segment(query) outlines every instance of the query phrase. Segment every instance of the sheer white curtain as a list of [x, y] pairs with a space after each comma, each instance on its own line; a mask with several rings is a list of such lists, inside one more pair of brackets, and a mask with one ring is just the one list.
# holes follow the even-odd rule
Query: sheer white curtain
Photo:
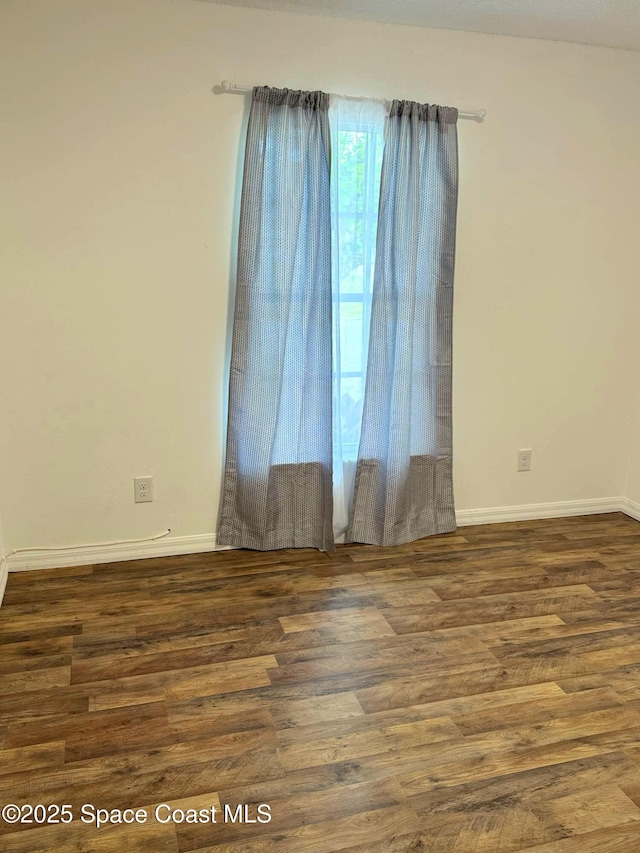
[[352, 500], [360, 434], [365, 386], [371, 312], [371, 298], [376, 246], [376, 238], [386, 107], [380, 102], [333, 97], [329, 109], [332, 157], [331, 192], [332, 226], [333, 359], [333, 529], [336, 542], [344, 541]]
[[396, 100], [391, 103], [385, 129], [385, 148], [382, 169], [367, 374], [353, 503], [347, 540], [384, 546], [400, 544], [456, 529], [452, 476], [451, 368], [453, 289], [457, 196], [457, 109]]
[[325, 93], [256, 87], [253, 92], [247, 135], [239, 231], [238, 269], [229, 386], [229, 412], [223, 496], [217, 539], [219, 544], [261, 550], [297, 547], [332, 549], [332, 397], [330, 157], [329, 96]]

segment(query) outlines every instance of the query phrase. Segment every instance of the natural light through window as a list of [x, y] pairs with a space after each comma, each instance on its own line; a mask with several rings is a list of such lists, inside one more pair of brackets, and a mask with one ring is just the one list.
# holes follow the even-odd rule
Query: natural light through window
[[335, 443], [342, 459], [355, 461], [358, 449], [364, 392], [373, 277], [383, 144], [384, 115], [378, 104], [346, 101], [339, 103], [332, 113], [332, 131], [334, 135], [332, 185], [334, 199], [333, 212], [334, 242], [334, 397]]
[[339, 542], [346, 529], [358, 454], [366, 376], [380, 186], [386, 110], [382, 103], [338, 98], [333, 101], [330, 111], [332, 142], [332, 225], [333, 353], [333, 435], [334, 533]]

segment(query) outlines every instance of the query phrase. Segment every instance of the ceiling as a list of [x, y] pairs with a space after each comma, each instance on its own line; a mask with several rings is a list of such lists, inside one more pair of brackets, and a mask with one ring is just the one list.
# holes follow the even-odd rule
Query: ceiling
[[555, 40], [635, 50], [640, 50], [640, 0], [207, 0], [225, 5], [242, 6], [331, 17], [340, 17], [398, 24]]

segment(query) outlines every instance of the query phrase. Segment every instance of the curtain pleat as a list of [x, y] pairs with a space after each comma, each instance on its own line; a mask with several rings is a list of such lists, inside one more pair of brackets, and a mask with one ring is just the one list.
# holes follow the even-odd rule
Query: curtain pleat
[[332, 333], [329, 97], [321, 92], [302, 92], [259, 87], [254, 89], [248, 126], [240, 216], [238, 270], [231, 358], [227, 447], [221, 512], [217, 538], [219, 544], [262, 550], [295, 547], [333, 548], [332, 511]]
[[366, 384], [352, 514], [346, 540], [388, 546], [456, 529], [452, 479], [451, 380], [451, 350], [455, 237], [457, 198], [457, 113], [456, 109], [393, 100], [387, 122], [383, 160]]

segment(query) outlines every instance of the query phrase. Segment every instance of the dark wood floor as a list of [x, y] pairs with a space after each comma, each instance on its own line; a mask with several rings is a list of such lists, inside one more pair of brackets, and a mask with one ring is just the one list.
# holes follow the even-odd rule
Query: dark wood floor
[[[638, 853], [640, 849], [640, 525], [621, 514], [475, 527], [393, 549], [349, 545], [330, 555], [309, 551], [261, 553], [238, 551], [10, 575], [0, 615], [0, 803], [69, 805], [72, 824], [0, 824], [0, 849], [9, 853], [48, 851], [248, 853], [507, 853]], [[142, 809], [147, 822], [97, 827], [81, 820], [83, 804], [106, 810]], [[202, 822], [215, 809], [216, 822], [160, 823], [153, 814], [160, 803], [162, 820], [173, 810]]]

